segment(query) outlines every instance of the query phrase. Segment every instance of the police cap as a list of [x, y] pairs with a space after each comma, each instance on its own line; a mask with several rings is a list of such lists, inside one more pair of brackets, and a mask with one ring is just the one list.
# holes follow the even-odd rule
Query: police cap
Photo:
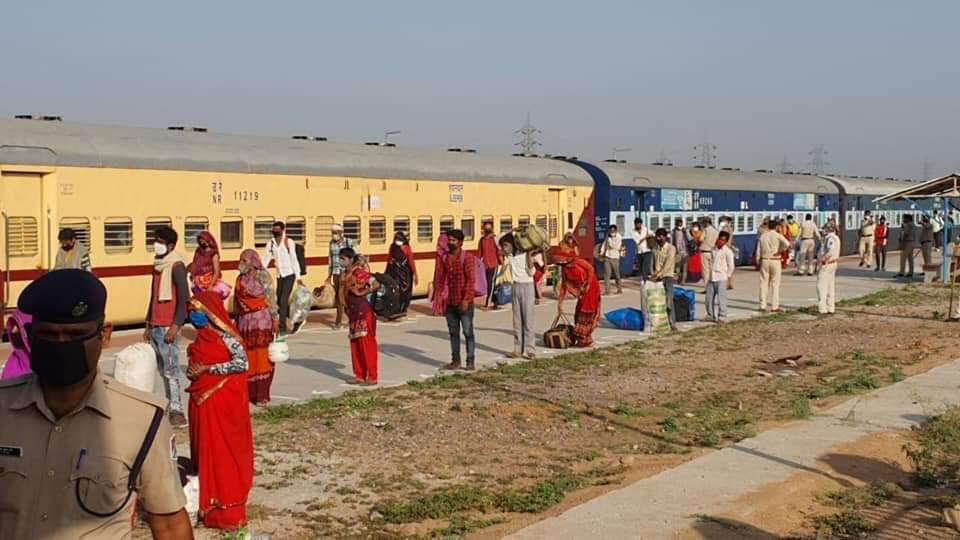
[[58, 323], [80, 323], [94, 321], [102, 321], [104, 317], [107, 292], [102, 282], [89, 272], [77, 269], [56, 270], [45, 274], [28, 285], [21, 294], [18, 301], [18, 309], [32, 316], [34, 321]]

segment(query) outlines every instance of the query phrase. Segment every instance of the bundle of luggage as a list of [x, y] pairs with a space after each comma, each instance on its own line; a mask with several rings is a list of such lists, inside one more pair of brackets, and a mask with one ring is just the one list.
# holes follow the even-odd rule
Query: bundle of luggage
[[549, 246], [549, 237], [546, 231], [540, 227], [534, 224], [526, 224], [515, 229], [512, 233], [517, 247], [520, 251], [525, 252], [534, 251], [540, 249], [548, 252]]

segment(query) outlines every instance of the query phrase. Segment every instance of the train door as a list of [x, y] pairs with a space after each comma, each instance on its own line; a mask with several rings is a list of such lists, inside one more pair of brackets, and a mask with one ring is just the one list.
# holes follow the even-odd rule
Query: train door
[[3, 281], [0, 287], [4, 308], [13, 305], [21, 287], [13, 287], [11, 280], [13, 270], [33, 270], [42, 268], [43, 260], [41, 232], [44, 228], [42, 224], [42, 175], [33, 173], [3, 172], [0, 176], [0, 214], [3, 230], [0, 245], [0, 277]]

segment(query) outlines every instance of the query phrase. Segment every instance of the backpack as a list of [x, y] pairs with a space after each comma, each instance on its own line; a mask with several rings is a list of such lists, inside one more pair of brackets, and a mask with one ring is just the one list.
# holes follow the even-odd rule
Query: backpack
[[375, 295], [372, 303], [374, 311], [378, 316], [389, 318], [396, 316], [402, 312], [403, 298], [403, 290], [399, 281], [389, 274], [382, 273], [372, 274], [380, 285]]
[[295, 249], [295, 253], [300, 269], [300, 274], [303, 276], [307, 275], [307, 267], [305, 253], [305, 248], [301, 243], [294, 242]]
[[[474, 256], [474, 273], [475, 277], [474, 288], [474, 293], [475, 297], [486, 297], [488, 292], [494, 285], [486, 283], [486, 268], [481, 258]], [[461, 250], [460, 258], [461, 267], [465, 262], [465, 258], [466, 254], [465, 250]], [[443, 261], [447, 261], [446, 257]]]

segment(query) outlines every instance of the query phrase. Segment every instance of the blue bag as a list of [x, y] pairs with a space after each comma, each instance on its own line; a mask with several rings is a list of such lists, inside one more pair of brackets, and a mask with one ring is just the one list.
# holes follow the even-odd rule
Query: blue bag
[[494, 293], [497, 305], [506, 305], [512, 303], [512, 284], [506, 283], [502, 283], [496, 287]]
[[675, 318], [677, 322], [696, 321], [696, 302], [694, 290], [678, 287], [674, 287], [674, 302]]
[[607, 312], [604, 317], [612, 324], [618, 328], [628, 330], [635, 330], [640, 331], [644, 330], [644, 316], [642, 311], [634, 308], [627, 307]]

